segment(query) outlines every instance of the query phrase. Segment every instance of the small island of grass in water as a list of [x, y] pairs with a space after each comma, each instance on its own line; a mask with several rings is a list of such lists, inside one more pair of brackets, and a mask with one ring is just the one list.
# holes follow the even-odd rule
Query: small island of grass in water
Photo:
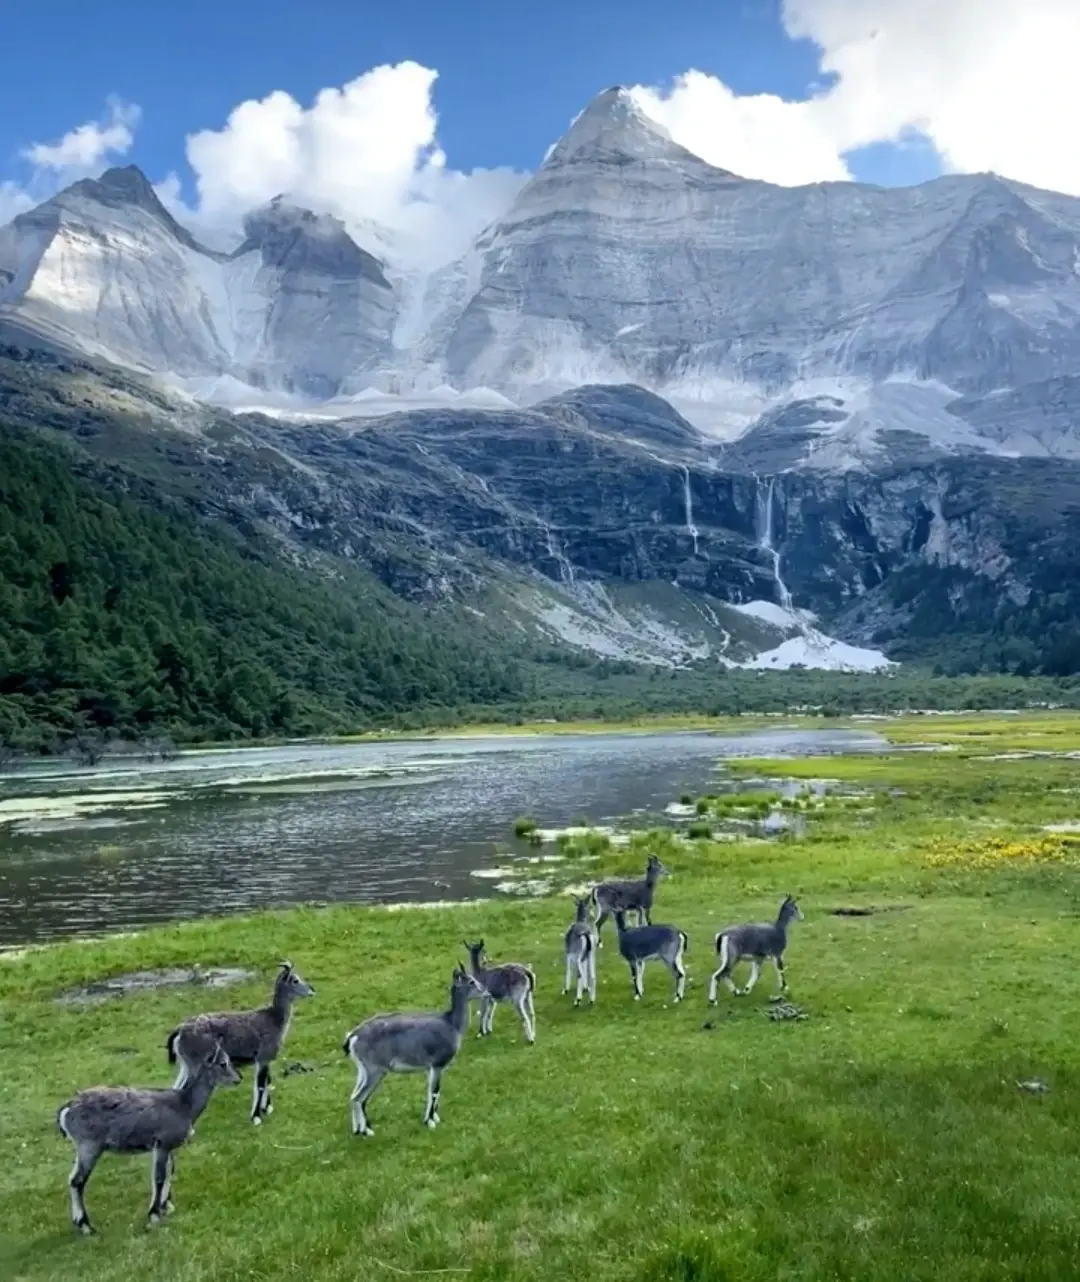
[[[1080, 1198], [1075, 1156], [1076, 913], [1080, 896], [1080, 802], [1075, 761], [1080, 719], [1058, 718], [914, 718], [885, 727], [897, 749], [878, 756], [730, 762], [725, 770], [761, 790], [677, 799], [674, 832], [632, 837], [627, 847], [583, 837], [564, 840], [551, 896], [411, 909], [332, 907], [190, 922], [133, 935], [26, 950], [0, 959], [0, 1127], [7, 1159], [0, 1170], [0, 1275], [35, 1282], [71, 1277], [101, 1282], [128, 1274], [178, 1282], [230, 1277], [352, 1279], [425, 1275], [534, 1280], [576, 1277], [586, 1252], [592, 1279], [893, 1282], [937, 1278], [1053, 1281], [1074, 1275]], [[291, 957], [318, 994], [297, 1011], [273, 1076], [279, 1107], [257, 1131], [236, 1091], [215, 1095], [176, 1162], [177, 1214], [152, 1235], [142, 1229], [146, 1177], [141, 1163], [102, 1161], [91, 1189], [100, 1238], [84, 1244], [65, 1225], [70, 1147], [54, 1127], [56, 1105], [94, 1082], [168, 1085], [164, 1035], [196, 1010], [262, 1004], [281, 957]], [[466, 938], [535, 972], [536, 1046], [525, 1046], [520, 1024], [505, 1014], [486, 1039], [467, 1036], [442, 1083], [442, 1126], [422, 1129], [423, 1081], [404, 1077], [370, 1101], [374, 1138], [351, 1135], [349, 1098], [354, 1075], [340, 1048], [344, 1033], [379, 1011], [442, 1009]], [[674, 1006], [666, 977], [649, 973], [638, 1003], [612, 936], [597, 956], [596, 1006], [563, 995], [564, 935], [575, 915], [570, 883], [642, 877], [646, 853], [656, 853], [673, 874], [658, 884], [651, 916], [688, 934], [686, 1000]], [[773, 1007], [768, 986], [706, 1006], [716, 931], [735, 922], [772, 920], [789, 892], [806, 916], [787, 941], [788, 1008]], [[189, 967], [257, 969], [223, 993], [182, 986], [147, 987], [88, 1005], [57, 1004], [56, 995], [118, 975]], [[759, 805], [802, 824], [762, 830]]]

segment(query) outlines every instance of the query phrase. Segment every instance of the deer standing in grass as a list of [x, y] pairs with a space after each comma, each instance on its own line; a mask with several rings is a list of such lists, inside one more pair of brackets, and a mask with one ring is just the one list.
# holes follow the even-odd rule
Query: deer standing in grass
[[[709, 1004], [716, 1004], [718, 982], [722, 979], [735, 995], [748, 995], [755, 985], [762, 965], [767, 959], [772, 961], [778, 980], [777, 998], [787, 992], [787, 985], [783, 957], [787, 942], [787, 930], [792, 921], [803, 919], [803, 915], [794, 898], [788, 894], [782, 902], [775, 923], [749, 923], [727, 928], [716, 934], [715, 941], [720, 964], [710, 979], [708, 998]], [[734, 968], [742, 959], [751, 962], [750, 978], [742, 989], [737, 988], [732, 977]]]
[[596, 912], [595, 926], [598, 946], [603, 946], [600, 933], [605, 921], [617, 911], [637, 913], [637, 925], [651, 924], [651, 912], [657, 883], [660, 877], [668, 874], [668, 870], [656, 855], [649, 855], [644, 879], [638, 880], [623, 880], [600, 883], [593, 888], [591, 895]]

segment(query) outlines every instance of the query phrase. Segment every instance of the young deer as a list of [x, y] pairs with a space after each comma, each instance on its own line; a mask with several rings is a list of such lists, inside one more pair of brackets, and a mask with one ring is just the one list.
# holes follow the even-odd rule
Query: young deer
[[651, 924], [651, 911], [657, 882], [661, 876], [668, 874], [668, 870], [656, 855], [649, 855], [644, 880], [612, 881], [598, 884], [593, 888], [591, 895], [596, 912], [595, 927], [598, 947], [603, 945], [600, 934], [604, 922], [617, 911], [637, 913], [637, 925]]
[[171, 1190], [176, 1150], [186, 1142], [217, 1085], [238, 1083], [240, 1078], [223, 1048], [217, 1043], [193, 1065], [183, 1086], [164, 1089], [99, 1087], [86, 1089], [60, 1107], [57, 1113], [58, 1128], [76, 1147], [76, 1160], [69, 1178], [73, 1227], [87, 1234], [94, 1232], [83, 1199], [84, 1189], [103, 1151], [129, 1153], [148, 1152], [152, 1153], [152, 1196], [148, 1214], [151, 1224], [173, 1210]]
[[400, 1013], [374, 1016], [353, 1029], [343, 1041], [343, 1050], [357, 1066], [357, 1081], [351, 1097], [353, 1134], [369, 1136], [375, 1134], [366, 1119], [365, 1104], [388, 1072], [426, 1071], [428, 1076], [427, 1098], [422, 1121], [428, 1128], [439, 1124], [438, 1106], [442, 1073], [456, 1056], [469, 1021], [469, 1002], [483, 996], [479, 984], [463, 967], [453, 970], [449, 1009], [442, 1013]]
[[484, 940], [473, 943], [463, 942], [468, 952], [470, 972], [482, 990], [479, 1037], [491, 1035], [495, 1008], [499, 1002], [509, 1002], [517, 1012], [522, 1022], [526, 1043], [535, 1043], [535, 1014], [533, 1002], [535, 975], [529, 967], [518, 963], [507, 963], [496, 966], [485, 966], [483, 962]]
[[[772, 923], [750, 923], [727, 928], [716, 935], [715, 940], [721, 966], [711, 976], [708, 997], [709, 1004], [716, 1004], [718, 983], [722, 978], [734, 995], [748, 995], [757, 981], [761, 966], [766, 959], [772, 960], [779, 983], [777, 997], [787, 991], [783, 957], [786, 946], [788, 925], [794, 920], [802, 920], [803, 915], [794, 899], [788, 894], [781, 904], [776, 921]], [[735, 986], [732, 975], [735, 965], [742, 960], [750, 960], [751, 974], [745, 987], [740, 990]]]
[[186, 1081], [192, 1063], [197, 1061], [215, 1041], [220, 1043], [236, 1065], [255, 1065], [251, 1121], [257, 1126], [272, 1110], [270, 1095], [270, 1065], [279, 1053], [289, 1027], [293, 1002], [298, 998], [314, 996], [314, 989], [303, 980], [289, 961], [283, 961], [275, 981], [271, 1003], [268, 1007], [247, 1011], [196, 1015], [183, 1022], [169, 1034], [166, 1043], [168, 1062], [174, 1065], [179, 1059], [180, 1067], [175, 1084], [179, 1087]]
[[577, 987], [574, 1003], [575, 1007], [580, 1004], [583, 993], [587, 988], [591, 1002], [596, 1003], [596, 950], [597, 944], [595, 927], [588, 919], [588, 898], [577, 898], [576, 902], [576, 917], [564, 935], [564, 950], [566, 965], [563, 994], [569, 992], [573, 976], [577, 974]]
[[645, 962], [652, 959], [660, 960], [669, 968], [675, 980], [674, 1002], [681, 1001], [684, 992], [686, 973], [683, 963], [683, 956], [688, 947], [688, 936], [677, 928], [667, 925], [650, 925], [627, 928], [623, 910], [616, 910], [615, 915], [620, 953], [629, 965], [633, 986], [635, 1001], [643, 997], [643, 971]]

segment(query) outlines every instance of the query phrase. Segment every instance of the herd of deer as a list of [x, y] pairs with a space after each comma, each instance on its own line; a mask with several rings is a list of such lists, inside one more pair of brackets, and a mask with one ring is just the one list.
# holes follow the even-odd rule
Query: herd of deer
[[[257, 1125], [273, 1110], [270, 1098], [271, 1066], [284, 1043], [294, 1001], [315, 993], [289, 962], [282, 962], [268, 1007], [249, 1011], [197, 1015], [180, 1024], [166, 1039], [167, 1058], [179, 1071], [171, 1089], [99, 1088], [84, 1090], [60, 1108], [56, 1117], [60, 1130], [76, 1147], [76, 1160], [69, 1179], [72, 1224], [86, 1234], [93, 1231], [83, 1197], [88, 1178], [104, 1151], [152, 1154], [151, 1224], [173, 1210], [171, 1191], [175, 1153], [191, 1135], [216, 1086], [240, 1082], [236, 1065], [253, 1067], [252, 1122]], [[480, 1002], [480, 1036], [490, 1035], [496, 1005], [509, 1002], [519, 1014], [527, 1043], [535, 1042], [534, 972], [522, 964], [484, 965], [484, 940], [465, 945], [470, 962], [453, 970], [449, 1009], [440, 1013], [400, 1013], [370, 1017], [347, 1034], [342, 1047], [358, 1069], [351, 1098], [352, 1128], [356, 1135], [373, 1135], [364, 1107], [387, 1073], [427, 1072], [427, 1097], [422, 1120], [429, 1127], [437, 1126], [441, 1075], [456, 1056], [468, 1025], [470, 1002]], [[596, 1000], [596, 958], [603, 922], [614, 917], [620, 953], [630, 970], [635, 1000], [642, 997], [644, 963], [660, 959], [675, 977], [674, 1001], [682, 1000], [687, 975], [682, 960], [688, 944], [686, 933], [670, 925], [652, 924], [651, 911], [657, 882], [668, 870], [652, 855], [643, 880], [601, 882], [590, 892], [594, 918], [589, 917], [590, 898], [577, 899], [576, 918], [564, 935], [565, 995], [576, 977], [575, 1006], [587, 990], [591, 1002]], [[714, 1004], [721, 979], [737, 994], [749, 994], [766, 959], [774, 964], [781, 994], [786, 990], [783, 959], [788, 925], [803, 915], [788, 895], [774, 923], [746, 924], [723, 929], [714, 937], [720, 965], [710, 978], [708, 998]], [[731, 972], [741, 960], [751, 963], [751, 975], [743, 989], [736, 988]], [[637, 925], [626, 925], [629, 912], [636, 913]]]

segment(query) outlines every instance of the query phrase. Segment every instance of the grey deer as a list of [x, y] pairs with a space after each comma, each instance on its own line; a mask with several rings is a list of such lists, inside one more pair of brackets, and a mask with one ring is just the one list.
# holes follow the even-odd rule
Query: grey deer
[[656, 855], [649, 855], [644, 879], [612, 881], [597, 884], [590, 893], [596, 912], [595, 927], [598, 947], [602, 945], [600, 932], [605, 921], [617, 911], [636, 912], [638, 925], [651, 924], [651, 911], [658, 879], [669, 871]]
[[152, 1225], [174, 1209], [171, 1194], [176, 1152], [192, 1134], [194, 1121], [203, 1113], [216, 1086], [239, 1083], [240, 1077], [220, 1044], [216, 1044], [194, 1066], [183, 1086], [161, 1089], [94, 1087], [81, 1092], [59, 1108], [56, 1121], [61, 1132], [75, 1145], [76, 1157], [69, 1179], [73, 1227], [87, 1234], [94, 1232], [83, 1198], [85, 1187], [102, 1153], [151, 1153], [152, 1196], [147, 1217]]
[[428, 1077], [426, 1102], [422, 1120], [424, 1125], [434, 1128], [440, 1121], [438, 1110], [442, 1074], [457, 1054], [469, 1021], [469, 1002], [483, 996], [479, 983], [462, 967], [457, 967], [452, 976], [449, 1009], [442, 1013], [398, 1013], [373, 1016], [355, 1028], [344, 1039], [343, 1050], [357, 1066], [357, 1081], [351, 1096], [352, 1129], [355, 1135], [372, 1136], [374, 1132], [367, 1119], [365, 1105], [388, 1072], [426, 1071]]
[[[708, 995], [709, 1004], [716, 1004], [718, 982], [722, 979], [735, 995], [747, 995], [752, 991], [764, 960], [772, 960], [779, 983], [777, 997], [786, 992], [787, 988], [783, 957], [787, 942], [787, 931], [791, 921], [803, 919], [803, 915], [794, 898], [788, 894], [781, 904], [776, 921], [772, 923], [750, 923], [727, 928], [716, 935], [715, 939], [720, 965], [711, 976]], [[744, 988], [737, 988], [732, 977], [734, 968], [743, 959], [751, 962], [751, 973]]]
[[615, 915], [620, 953], [630, 966], [635, 1001], [643, 996], [643, 973], [645, 961], [654, 959], [662, 961], [671, 972], [675, 980], [674, 1002], [681, 1001], [684, 993], [686, 977], [683, 957], [688, 948], [688, 937], [686, 933], [670, 925], [647, 925], [627, 928], [623, 910], [616, 910]]
[[293, 1003], [296, 999], [314, 995], [314, 989], [305, 982], [289, 961], [282, 961], [275, 981], [270, 1006], [248, 1011], [200, 1014], [183, 1021], [167, 1037], [166, 1048], [169, 1064], [181, 1063], [175, 1086], [182, 1086], [190, 1073], [191, 1068], [215, 1041], [219, 1041], [235, 1065], [254, 1065], [253, 1094], [251, 1120], [256, 1126], [273, 1110], [270, 1096], [271, 1064], [281, 1050], [290, 1023]]
[[499, 1002], [509, 1002], [517, 1012], [522, 1022], [526, 1043], [535, 1043], [535, 1013], [533, 999], [535, 976], [530, 967], [517, 963], [507, 963], [496, 966], [485, 966], [483, 962], [484, 940], [473, 943], [462, 941], [469, 954], [469, 969], [482, 991], [478, 1037], [491, 1035], [495, 1008]]
[[576, 898], [576, 918], [566, 932], [564, 938], [564, 952], [566, 964], [563, 993], [569, 992], [575, 973], [577, 978], [577, 985], [574, 1006], [580, 1005], [583, 993], [587, 988], [591, 1003], [596, 1001], [596, 950], [597, 944], [595, 926], [588, 918], [588, 898]]

